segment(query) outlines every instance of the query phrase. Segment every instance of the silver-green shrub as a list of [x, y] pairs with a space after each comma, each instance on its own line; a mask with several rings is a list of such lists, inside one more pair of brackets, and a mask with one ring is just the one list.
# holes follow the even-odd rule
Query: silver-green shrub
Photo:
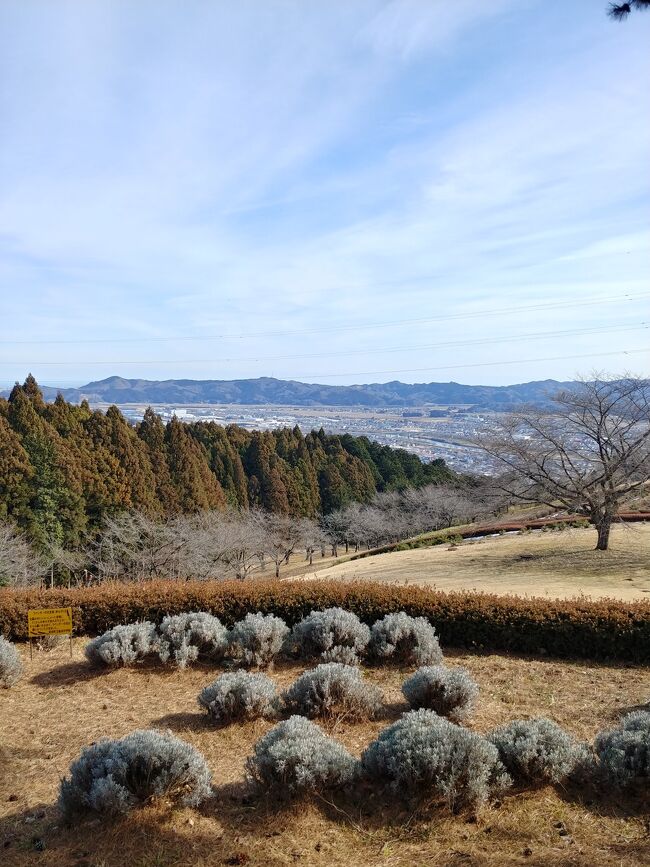
[[323, 663], [340, 663], [346, 665], [355, 666], [359, 661], [359, 656], [354, 648], [345, 646], [338, 645], [323, 653], [319, 656]]
[[421, 667], [402, 684], [402, 692], [412, 709], [429, 709], [456, 722], [463, 720], [472, 712], [479, 688], [465, 667], [450, 668], [441, 665]]
[[357, 767], [354, 757], [338, 742], [326, 736], [316, 724], [301, 716], [292, 716], [287, 720], [282, 722], [261, 738], [255, 745], [253, 755], [247, 760], [247, 770], [252, 779], [260, 786], [279, 795], [322, 790], [345, 786], [354, 779]]
[[264, 674], [244, 671], [225, 672], [211, 684], [203, 689], [197, 698], [198, 702], [216, 722], [223, 723], [233, 721], [275, 716], [278, 695], [274, 682]]
[[595, 739], [594, 748], [600, 764], [600, 770], [606, 782], [618, 788], [643, 786], [650, 793], [650, 711], [636, 711], [627, 715], [622, 719], [618, 728], [599, 733]]
[[138, 730], [119, 740], [103, 739], [83, 750], [80, 756], [70, 767], [70, 776], [62, 780], [60, 788], [59, 805], [66, 818], [87, 811], [119, 815], [154, 800], [161, 799], [187, 806], [197, 806], [211, 795], [211, 773], [203, 756], [191, 745], [171, 735], [153, 730]]
[[0, 685], [7, 688], [12, 687], [20, 678], [22, 674], [22, 661], [19, 653], [15, 645], [0, 635]]
[[422, 709], [404, 714], [402, 718], [381, 732], [376, 740], [363, 752], [361, 761], [363, 769], [368, 777], [390, 787], [395, 793], [408, 795], [434, 793], [443, 798], [452, 810], [464, 807], [477, 808], [510, 785], [511, 780], [499, 758], [496, 748], [482, 736], [452, 723], [429, 710]]
[[206, 612], [191, 612], [165, 617], [160, 626], [159, 654], [162, 662], [173, 661], [182, 669], [186, 667], [188, 663], [196, 661], [200, 656], [212, 660], [218, 660], [223, 657], [227, 649], [229, 641], [228, 631], [218, 618]]
[[443, 656], [434, 628], [425, 617], [410, 617], [403, 611], [388, 614], [372, 625], [369, 650], [375, 658], [382, 660], [390, 659], [406, 665], [436, 665], [442, 662]]
[[105, 665], [111, 666], [128, 665], [143, 661], [147, 657], [155, 654], [158, 650], [158, 638], [155, 625], [147, 621], [119, 625], [88, 642], [84, 649], [85, 656], [91, 664], [98, 666]]
[[230, 654], [247, 666], [263, 667], [268, 666], [282, 649], [284, 641], [289, 633], [289, 628], [282, 619], [271, 614], [266, 615], [259, 612], [255, 614], [249, 613], [243, 620], [236, 622], [230, 634]]
[[356, 667], [337, 663], [324, 663], [302, 674], [283, 695], [284, 704], [288, 712], [310, 717], [344, 717], [350, 719], [364, 719], [373, 718], [381, 711], [383, 695], [380, 689], [364, 680], [360, 670]]
[[351, 664], [358, 661], [358, 657], [364, 653], [370, 638], [370, 630], [356, 615], [339, 607], [333, 607], [320, 611], [313, 611], [305, 618], [295, 625], [285, 645], [291, 652], [303, 658], [326, 657], [327, 661]]
[[539, 784], [558, 783], [571, 776], [578, 764], [585, 760], [585, 748], [556, 723], [546, 718], [538, 718], [530, 720], [515, 720], [498, 727], [488, 734], [488, 738], [495, 746], [504, 765], [517, 784]]

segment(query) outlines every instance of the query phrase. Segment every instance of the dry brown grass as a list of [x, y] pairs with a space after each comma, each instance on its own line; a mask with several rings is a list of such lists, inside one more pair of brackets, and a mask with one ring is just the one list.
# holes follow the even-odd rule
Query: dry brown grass
[[[182, 672], [155, 667], [93, 673], [82, 657], [83, 639], [77, 639], [72, 661], [63, 645], [48, 653], [37, 652], [31, 664], [25, 649], [26, 673], [20, 684], [0, 695], [2, 718], [0, 794], [0, 860], [3, 865], [53, 865], [85, 867], [247, 864], [254, 865], [490, 865], [650, 865], [650, 824], [637, 803], [614, 803], [592, 793], [548, 789], [505, 797], [500, 805], [486, 809], [477, 819], [451, 816], [435, 806], [417, 808], [376, 797], [359, 802], [318, 800], [282, 808], [253, 795], [244, 781], [244, 765], [254, 743], [272, 724], [261, 720], [217, 729], [199, 712], [195, 695], [218, 674], [219, 669], [198, 667]], [[61, 826], [55, 803], [59, 779], [84, 746], [102, 736], [120, 737], [138, 727], [168, 727], [203, 751], [213, 771], [217, 795], [204, 809], [173, 812], [151, 807], [116, 822], [88, 818], [72, 828]], [[481, 731], [518, 716], [548, 715], [581, 738], [592, 738], [598, 729], [612, 725], [624, 711], [650, 700], [650, 669], [522, 659], [497, 654], [482, 656], [449, 652], [449, 661], [466, 666], [481, 684], [481, 696], [471, 726]], [[376, 733], [405, 710], [399, 688], [407, 672], [383, 667], [367, 669], [367, 675], [384, 690], [387, 708], [384, 719], [358, 724], [333, 721], [328, 728], [357, 755]], [[279, 666], [272, 675], [283, 688], [304, 668], [290, 664]], [[45, 842], [44, 852], [35, 851], [36, 839]]]
[[477, 590], [494, 593], [571, 598], [584, 594], [593, 598], [611, 597], [629, 601], [650, 598], [650, 523], [616, 525], [613, 530], [611, 549], [604, 552], [594, 550], [596, 535], [592, 528], [507, 535], [463, 543], [457, 547], [446, 545], [382, 554], [314, 570], [304, 569], [304, 578], [383, 581], [433, 587], [444, 590]]

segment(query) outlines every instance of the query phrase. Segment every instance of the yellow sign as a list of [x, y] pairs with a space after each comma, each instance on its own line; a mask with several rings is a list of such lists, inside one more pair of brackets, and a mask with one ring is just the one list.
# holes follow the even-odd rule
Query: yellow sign
[[45, 635], [63, 635], [72, 634], [73, 629], [72, 624], [72, 607], [64, 608], [35, 609], [28, 611], [28, 638], [39, 637]]

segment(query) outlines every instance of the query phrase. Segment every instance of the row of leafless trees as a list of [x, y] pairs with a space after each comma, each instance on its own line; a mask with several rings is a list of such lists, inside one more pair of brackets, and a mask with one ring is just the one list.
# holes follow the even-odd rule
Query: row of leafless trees
[[227, 513], [212, 511], [157, 522], [139, 512], [123, 513], [106, 519], [101, 532], [91, 539], [83, 551], [54, 551], [47, 557], [36, 554], [24, 538], [7, 524], [0, 524], [0, 583], [21, 586], [52, 583], [63, 578], [67, 583], [82, 584], [112, 580], [140, 581], [158, 577], [177, 579], [192, 577], [202, 579], [247, 578], [253, 572], [274, 572], [276, 576], [296, 557], [311, 563], [315, 556], [337, 555], [340, 548], [359, 550], [397, 541], [424, 532], [472, 520], [494, 513], [498, 502], [488, 486], [464, 490], [446, 485], [432, 486], [420, 489], [378, 494], [370, 504], [353, 503], [317, 521], [270, 513], [259, 510]]

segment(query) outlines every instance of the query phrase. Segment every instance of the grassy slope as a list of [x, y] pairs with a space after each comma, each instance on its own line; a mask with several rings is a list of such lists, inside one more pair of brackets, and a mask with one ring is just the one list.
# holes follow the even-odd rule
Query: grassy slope
[[582, 594], [597, 597], [610, 596], [626, 600], [650, 598], [650, 523], [617, 525], [613, 530], [611, 550], [604, 552], [594, 551], [595, 533], [592, 528], [507, 535], [463, 543], [458, 547], [446, 545], [386, 553], [357, 560], [349, 560], [314, 570], [303, 569], [305, 577], [347, 579], [364, 579], [431, 586], [447, 590], [464, 590], [479, 589], [487, 592], [510, 593], [567, 598]]
[[[26, 675], [18, 685], [2, 695], [2, 772], [0, 776], [0, 841], [9, 841], [0, 859], [6, 865], [48, 865], [86, 867], [247, 864], [347, 865], [498, 865], [520, 863], [539, 865], [633, 865], [650, 863], [649, 828], [639, 803], [602, 800], [595, 793], [548, 789], [505, 797], [499, 806], [486, 809], [476, 821], [451, 816], [434, 806], [418, 810], [394, 802], [305, 802], [283, 810], [251, 794], [244, 781], [244, 760], [270, 723], [261, 721], [219, 729], [210, 725], [196, 707], [196, 695], [219, 671], [199, 666], [183, 673], [158, 667], [93, 675], [82, 658], [82, 640], [76, 640], [72, 661], [65, 644], [48, 654], [37, 652], [31, 665], [25, 647]], [[214, 773], [217, 797], [201, 810], [170, 813], [151, 807], [127, 819], [107, 823], [89, 819], [70, 829], [60, 826], [55, 804], [59, 777], [83, 747], [103, 735], [119, 737], [138, 727], [168, 727], [204, 752]], [[611, 726], [624, 711], [650, 700], [649, 668], [619, 668], [581, 663], [448, 653], [450, 663], [466, 665], [481, 685], [481, 698], [471, 726], [480, 731], [518, 716], [549, 715], [580, 738], [591, 739], [598, 729]], [[403, 709], [399, 687], [407, 673], [386, 667], [368, 670], [368, 676], [384, 689], [387, 707], [385, 719], [363, 724], [334, 723], [334, 734], [356, 754]], [[272, 676], [284, 687], [303, 669], [281, 664]], [[42, 840], [46, 848], [41, 854], [34, 850], [34, 839]]]

